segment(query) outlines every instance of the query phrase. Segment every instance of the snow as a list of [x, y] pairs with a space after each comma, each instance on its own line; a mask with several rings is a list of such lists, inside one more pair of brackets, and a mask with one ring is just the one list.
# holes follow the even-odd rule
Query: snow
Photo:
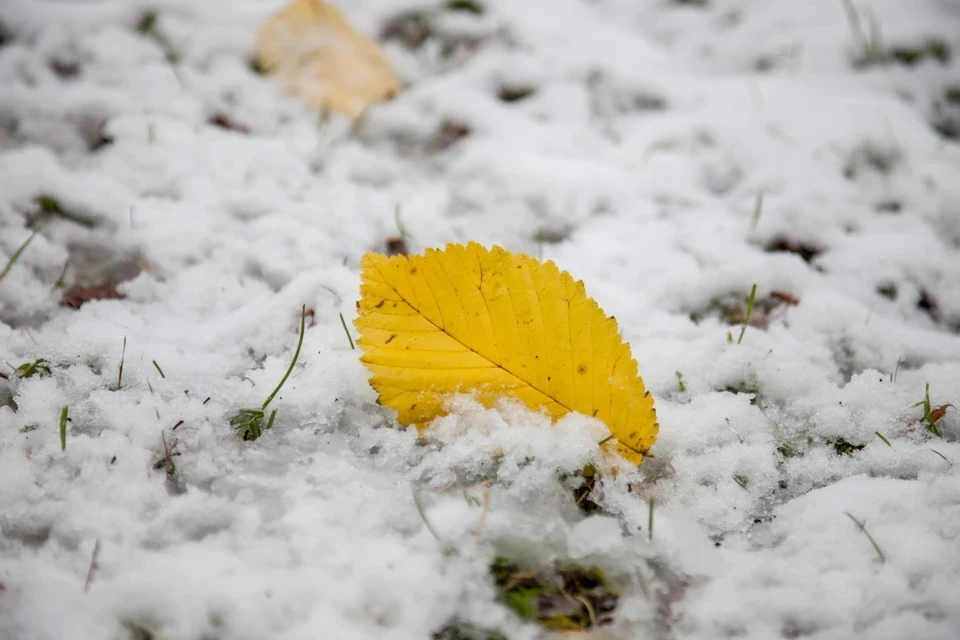
[[[960, 111], [946, 91], [960, 87], [960, 8], [948, 0], [854, 2], [863, 24], [877, 23], [883, 48], [918, 47], [939, 38], [954, 52], [948, 60], [860, 67], [844, 3], [837, 1], [485, 0], [483, 15], [443, 10], [443, 3], [359, 0], [338, 5], [358, 28], [374, 37], [402, 12], [425, 11], [434, 32], [417, 50], [392, 37], [381, 44], [407, 89], [354, 124], [318, 116], [249, 69], [257, 28], [282, 1], [8, 0], [0, 15], [0, 269], [36, 227], [37, 197], [53, 196], [65, 215], [51, 217], [0, 283], [0, 361], [15, 367], [45, 357], [52, 374], [0, 381], [0, 639], [425, 638], [457, 620], [519, 640], [545, 636], [501, 604], [487, 570], [495, 555], [538, 566], [555, 561], [595, 563], [622, 588], [614, 623], [598, 632], [609, 638], [953, 639], [960, 636], [960, 411], [947, 409], [934, 436], [921, 420], [926, 384], [933, 408], [960, 400]], [[508, 402], [489, 410], [460, 397], [420, 440], [380, 407], [339, 321], [355, 317], [359, 259], [395, 233], [398, 210], [412, 251], [471, 240], [550, 258], [580, 279], [629, 340], [658, 412], [662, 433], [641, 468], [613, 470], [598, 451], [604, 425], [576, 414], [551, 427], [546, 418]], [[277, 425], [257, 441], [242, 442], [228, 424], [238, 409], [261, 406], [293, 357], [301, 304], [313, 310], [299, 363], [275, 402]], [[65, 307], [55, 284], [62, 273], [66, 286], [112, 284], [126, 297]], [[581, 514], [571, 493], [585, 464], [598, 465], [597, 513]], [[746, 296], [758, 284], [754, 321], [739, 340]], [[60, 450], [60, 408], [70, 407], [65, 450]], [[533, 91], [515, 102], [498, 98], [501, 88]], [[137, 32], [147, 10], [157, 14], [151, 33]], [[177, 472], [167, 475], [164, 439]]]

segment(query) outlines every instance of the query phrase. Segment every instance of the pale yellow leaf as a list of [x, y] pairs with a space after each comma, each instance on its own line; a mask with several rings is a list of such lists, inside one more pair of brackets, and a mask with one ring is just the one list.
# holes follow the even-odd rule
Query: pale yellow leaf
[[582, 282], [559, 270], [553, 262], [542, 263], [527, 255], [510, 253], [497, 246], [489, 250], [475, 243], [449, 245], [443, 250], [427, 250], [425, 255], [387, 257], [381, 254], [365, 254], [361, 264], [361, 296], [355, 325], [360, 332], [361, 360], [373, 374], [370, 383], [379, 394], [378, 402], [396, 410], [401, 424], [422, 426], [444, 413], [445, 400], [453, 393], [471, 393], [489, 407], [502, 397], [514, 398], [532, 408], [546, 410], [555, 420], [573, 411], [598, 418], [608, 426], [614, 439], [607, 444], [631, 461], [639, 464], [656, 439], [658, 428], [652, 397], [646, 390], [628, 346], [619, 335], [616, 320], [606, 316], [586, 294]]
[[391, 67], [375, 43], [354, 30], [333, 6], [319, 0], [295, 0], [283, 10], [264, 23], [259, 33], [257, 47], [259, 64], [262, 70], [271, 75], [289, 92], [302, 98], [315, 107], [335, 111], [352, 118], [358, 115], [371, 104], [392, 96], [399, 91], [400, 85]]

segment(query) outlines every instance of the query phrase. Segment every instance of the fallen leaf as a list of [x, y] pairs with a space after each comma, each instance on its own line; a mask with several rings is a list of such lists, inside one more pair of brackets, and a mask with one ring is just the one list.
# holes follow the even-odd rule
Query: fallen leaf
[[774, 290], [770, 292], [770, 297], [781, 302], [785, 303], [789, 306], [795, 306], [799, 304], [800, 300], [793, 295], [787, 292], [779, 291]]
[[814, 245], [802, 242], [798, 242], [783, 236], [777, 236], [766, 248], [766, 252], [787, 252], [796, 254], [802, 258], [805, 262], [809, 263], [823, 251], [820, 248]]
[[529, 256], [471, 243], [408, 257], [366, 253], [361, 262], [361, 296], [355, 325], [360, 332], [361, 360], [373, 374], [370, 380], [381, 404], [397, 410], [399, 423], [421, 427], [444, 412], [445, 399], [455, 392], [472, 393], [488, 407], [503, 397], [515, 398], [533, 409], [545, 409], [555, 420], [573, 411], [601, 419], [613, 434], [606, 445], [638, 465], [656, 439], [658, 428], [652, 397], [645, 388], [628, 345], [619, 336], [616, 320], [606, 316], [585, 292], [583, 285], [550, 261], [542, 263]]
[[946, 414], [948, 408], [953, 408], [953, 404], [945, 404], [937, 407], [931, 411], [930, 416], [930, 421], [935, 424]]
[[472, 131], [470, 127], [464, 123], [453, 121], [445, 121], [440, 127], [436, 134], [428, 143], [429, 150], [438, 152], [446, 150], [452, 147], [461, 140], [471, 135]]
[[338, 112], [354, 119], [371, 104], [393, 96], [400, 88], [400, 84], [386, 59], [373, 41], [355, 31], [345, 19], [330, 5], [319, 0], [294, 0], [287, 7], [267, 21], [259, 31], [257, 49], [259, 68], [271, 75], [291, 94], [299, 96], [315, 107]]
[[65, 292], [63, 299], [64, 303], [74, 308], [78, 308], [88, 301], [94, 300], [115, 299], [120, 300], [126, 297], [117, 290], [115, 286], [111, 284], [103, 284], [89, 287], [75, 285]]

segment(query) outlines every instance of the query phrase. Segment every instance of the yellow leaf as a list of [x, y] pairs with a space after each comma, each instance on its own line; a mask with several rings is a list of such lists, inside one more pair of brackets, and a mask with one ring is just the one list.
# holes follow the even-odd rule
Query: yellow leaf
[[319, 0], [294, 0], [290, 5], [267, 21], [260, 30], [257, 46], [259, 68], [275, 77], [287, 91], [304, 99], [313, 106], [339, 112], [351, 118], [355, 117], [371, 104], [392, 96], [399, 90], [400, 85], [390, 66], [374, 42], [353, 30], [347, 21], [331, 6]]
[[620, 337], [615, 319], [607, 316], [585, 292], [582, 282], [559, 270], [553, 262], [542, 263], [529, 256], [473, 244], [449, 244], [445, 250], [427, 250], [425, 255], [388, 257], [370, 252], [361, 259], [361, 296], [355, 325], [360, 332], [361, 360], [373, 374], [370, 383], [379, 394], [378, 402], [396, 410], [401, 424], [421, 426], [444, 413], [444, 401], [453, 393], [472, 393], [488, 407], [501, 397], [515, 398], [531, 408], [546, 410], [555, 420], [572, 411], [601, 419], [609, 428], [614, 439], [606, 444], [637, 465], [657, 438], [658, 428], [652, 397], [646, 390], [628, 346]]

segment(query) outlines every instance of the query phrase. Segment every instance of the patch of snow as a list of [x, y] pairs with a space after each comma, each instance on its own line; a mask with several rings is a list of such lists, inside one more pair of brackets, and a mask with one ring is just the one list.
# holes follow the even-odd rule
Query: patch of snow
[[[311, 112], [250, 69], [258, 25], [285, 2], [96, 1], [9, 0], [0, 14], [0, 271], [41, 221], [41, 202], [56, 209], [0, 284], [0, 639], [104, 638], [429, 638], [450, 623], [499, 631], [512, 640], [545, 637], [502, 604], [488, 570], [497, 555], [532, 566], [576, 562], [600, 566], [621, 590], [610, 638], [955, 638], [960, 636], [960, 412], [948, 407], [931, 433], [919, 402], [960, 405], [960, 61], [960, 11], [944, 0], [854, 2], [849, 16], [842, 1], [682, 0], [485, 0], [482, 15], [445, 9], [444, 2], [369, 0], [337, 4], [361, 31], [379, 38], [407, 87], [351, 124]], [[397, 233], [398, 214], [411, 252], [469, 239], [542, 256], [571, 272], [618, 323], [656, 400], [661, 433], [649, 459], [637, 470], [613, 468], [597, 444], [607, 432], [597, 420], [572, 414], [557, 423], [509, 402], [489, 410], [464, 397], [425, 431], [405, 430], [380, 406], [340, 323], [354, 318], [360, 257]], [[277, 424], [258, 441], [242, 442], [228, 424], [239, 409], [261, 406], [290, 363], [302, 304], [313, 310], [298, 365], [275, 401]], [[124, 297], [63, 305], [65, 288], [105, 284]], [[589, 497], [599, 511], [583, 514], [573, 494], [588, 463], [601, 473]], [[913, 63], [866, 60], [851, 14], [879, 52], [918, 57]], [[418, 46], [384, 30], [402, 14], [427, 30]], [[13, 368], [45, 358], [51, 375], [17, 376]], [[757, 307], [740, 340], [748, 292], [757, 284]], [[58, 432], [62, 407], [70, 408], [64, 450]]]

